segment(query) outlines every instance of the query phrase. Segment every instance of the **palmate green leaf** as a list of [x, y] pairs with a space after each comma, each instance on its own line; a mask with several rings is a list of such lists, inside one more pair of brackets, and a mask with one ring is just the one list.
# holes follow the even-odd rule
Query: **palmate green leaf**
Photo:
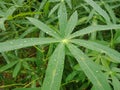
[[52, 55], [48, 63], [48, 64], [45, 77], [42, 88], [42, 90], [59, 90], [60, 88], [60, 87], [62, 76], [64, 66], [64, 62], [65, 54], [64, 45], [61, 43], [60, 43], [55, 50]]
[[20, 70], [21, 68], [21, 62], [20, 62], [18, 63], [17, 63], [14, 69], [13, 74], [13, 78], [15, 78]]
[[1, 54], [3, 57], [6, 63], [9, 64], [10, 63], [10, 59], [8, 57], [6, 53], [2, 52]]
[[70, 35], [69, 38], [73, 38], [78, 36], [87, 34], [98, 31], [101, 31], [115, 29], [120, 29], [120, 24], [112, 24], [110, 25], [100, 25], [90, 26], [81, 30], [79, 30]]
[[93, 84], [95, 86], [95, 90], [111, 90], [111, 89], [107, 81], [107, 79], [103, 73], [101, 71], [99, 65], [98, 65], [91, 60], [85, 55], [84, 54], [83, 52], [74, 45], [72, 44], [68, 44], [67, 46], [69, 49], [72, 55], [75, 57], [79, 64], [82, 69], [86, 75]]
[[65, 35], [66, 37], [70, 35], [77, 24], [78, 18], [78, 16], [77, 11], [75, 11], [70, 18], [67, 24], [65, 31]]
[[6, 65], [4, 65], [4, 66], [0, 68], [0, 72], [2, 72], [14, 66], [18, 61], [15, 61], [10, 63]]
[[89, 49], [94, 50], [98, 52], [104, 53], [108, 55], [108, 56], [112, 58], [111, 61], [114, 62], [120, 63], [120, 53], [116, 51], [115, 50], [103, 45], [90, 41], [83, 40], [77, 39], [73, 39], [71, 42], [79, 45], [85, 47]]
[[104, 19], [108, 22], [106, 23], [110, 23], [110, 18], [106, 12], [106, 11], [101, 8], [97, 3], [92, 0], [85, 0], [88, 4], [96, 10], [100, 15], [104, 17]]
[[30, 46], [38, 45], [52, 43], [58, 42], [60, 41], [52, 38], [26, 38], [24, 39], [20, 39], [12, 40], [4, 42], [1, 42], [0, 45], [1, 49], [0, 47], [0, 52], [3, 52], [13, 50], [22, 48]]
[[[69, 82], [73, 80], [74, 78], [78, 73], [78, 71], [74, 71], [70, 73], [65, 80], [65, 82]], [[79, 68], [80, 68], [80, 67], [79, 66]]]
[[56, 38], [59, 38], [59, 35], [55, 32], [57, 31], [55, 31], [42, 22], [39, 20], [34, 18], [28, 17], [26, 18], [34, 25], [38, 28], [40, 29], [47, 34], [52, 36]]
[[112, 76], [112, 83], [114, 90], [119, 90], [120, 88], [120, 81], [114, 76]]
[[65, 30], [67, 22], [67, 13], [66, 9], [65, 4], [64, 2], [61, 2], [60, 5], [58, 12], [58, 15], [59, 25], [61, 36], [64, 36], [65, 32]]

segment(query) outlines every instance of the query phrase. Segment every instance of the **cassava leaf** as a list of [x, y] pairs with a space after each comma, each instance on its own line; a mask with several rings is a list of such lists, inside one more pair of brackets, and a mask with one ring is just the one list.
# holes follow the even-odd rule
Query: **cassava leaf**
[[13, 13], [16, 9], [16, 7], [15, 6], [11, 6], [4, 14], [5, 15], [1, 15], [4, 17], [0, 18], [0, 29], [4, 30], [5, 32], [6, 29], [4, 23], [8, 18], [9, 20], [10, 15], [11, 17]]
[[120, 81], [114, 76], [112, 76], [112, 82], [114, 90], [119, 90], [120, 88]]
[[59, 90], [60, 89], [60, 85], [62, 77], [63, 70], [64, 66], [64, 62], [65, 54], [64, 45], [63, 44], [59, 44], [53, 53], [48, 63], [48, 64], [45, 77], [42, 88], [42, 90]]
[[115, 24], [117, 19], [116, 18], [115, 14], [110, 5], [106, 3], [104, 3], [104, 5], [109, 14], [111, 18], [113, 23]]
[[101, 31], [115, 29], [120, 29], [120, 24], [113, 24], [109, 25], [102, 25], [88, 26], [88, 27], [81, 30], [79, 30], [70, 35], [69, 38], [73, 38], [78, 36], [87, 34], [97, 31]]
[[7, 18], [0, 18], [0, 29], [4, 30], [5, 32], [6, 29], [4, 25], [4, 23]]
[[61, 2], [60, 5], [58, 12], [58, 14], [59, 26], [61, 34], [61, 36], [64, 36], [65, 32], [65, 30], [67, 22], [67, 13], [66, 8], [64, 2]]
[[57, 31], [55, 31], [42, 22], [39, 20], [34, 18], [28, 17], [26, 18], [34, 25], [41, 30], [47, 34], [52, 36], [56, 38], [59, 38], [59, 35], [55, 32]]
[[65, 0], [68, 5], [70, 8], [71, 9], [72, 9], [72, 5], [71, 0]]
[[92, 7], [102, 16], [103, 16], [106, 21], [106, 22], [110, 23], [110, 18], [105, 10], [102, 9], [95, 1], [91, 0], [84, 0]]
[[1, 48], [0, 48], [0, 52], [3, 52], [13, 50], [22, 48], [30, 46], [38, 45], [52, 43], [58, 42], [60, 41], [52, 38], [27, 38], [23, 39], [20, 39], [12, 40], [4, 42], [2, 42], [0, 43], [0, 47], [3, 47]]
[[98, 65], [91, 60], [85, 55], [84, 54], [83, 52], [74, 45], [70, 44], [67, 44], [67, 46], [69, 49], [72, 55], [75, 57], [79, 64], [82, 69], [86, 75], [93, 84], [95, 86], [95, 90], [111, 90], [111, 89], [108, 83], [107, 79], [103, 73], [101, 71], [99, 65]]
[[4, 66], [0, 68], [0, 72], [2, 72], [14, 66], [18, 61], [15, 61], [10, 63], [6, 65], [4, 65]]
[[50, 11], [48, 17], [49, 17], [57, 10], [60, 5], [61, 4], [56, 4]]
[[20, 38], [23, 38], [30, 33], [36, 31], [38, 29], [35, 27], [29, 27], [27, 30], [20, 35]]
[[111, 61], [114, 62], [120, 63], [120, 53], [116, 51], [115, 50], [103, 45], [90, 41], [83, 40], [77, 39], [73, 39], [72, 42], [79, 45], [87, 48], [93, 50], [103, 53], [107, 54], [108, 56], [112, 58]]
[[15, 78], [20, 70], [21, 68], [21, 62], [20, 62], [18, 63], [17, 63], [14, 69], [13, 74], [14, 79]]
[[65, 35], [66, 37], [70, 35], [77, 24], [78, 19], [78, 15], [76, 10], [71, 16], [67, 24], [65, 31]]

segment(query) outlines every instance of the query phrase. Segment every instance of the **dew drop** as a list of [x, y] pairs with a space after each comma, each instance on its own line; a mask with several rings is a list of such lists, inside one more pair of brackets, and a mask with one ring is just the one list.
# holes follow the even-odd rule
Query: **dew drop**
[[97, 70], [96, 72], [98, 72]]
[[10, 42], [10, 44], [13, 44], [13, 42]]
[[54, 59], [54, 63], [55, 62], [58, 60]]
[[26, 42], [28, 41], [23, 41]]
[[22, 46], [23, 46], [23, 44], [19, 44]]

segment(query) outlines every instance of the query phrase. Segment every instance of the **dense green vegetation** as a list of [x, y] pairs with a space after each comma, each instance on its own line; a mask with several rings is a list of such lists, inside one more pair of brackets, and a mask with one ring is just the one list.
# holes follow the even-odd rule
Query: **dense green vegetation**
[[120, 0], [0, 0], [0, 89], [9, 90], [119, 90], [120, 88]]

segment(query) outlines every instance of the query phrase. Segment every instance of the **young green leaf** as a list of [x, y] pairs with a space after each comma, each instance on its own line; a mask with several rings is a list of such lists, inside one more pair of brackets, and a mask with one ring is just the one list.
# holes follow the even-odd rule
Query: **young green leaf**
[[57, 10], [60, 5], [61, 4], [56, 4], [50, 11], [48, 17], [49, 17]]
[[105, 3], [103, 3], [111, 18], [113, 23], [115, 24], [117, 22], [116, 19], [117, 21], [114, 11], [112, 9], [112, 7], [108, 4], [104, 2]]
[[0, 29], [4, 30], [5, 32], [6, 29], [4, 25], [4, 23], [7, 18], [0, 18]]
[[3, 52], [1, 53], [5, 60], [8, 65], [10, 62], [9, 58], [8, 57], [6, 54], [6, 53]]
[[23, 61], [22, 64], [22, 66], [26, 69], [30, 70], [30, 65], [25, 61]]
[[23, 39], [19, 39], [7, 41], [6, 42], [2, 42], [0, 43], [0, 47], [3, 47], [1, 48], [0, 48], [0, 52], [10, 51], [11, 50], [18, 49], [30, 46], [38, 45], [52, 43], [58, 42], [60, 41], [52, 38], [27, 38]]
[[72, 5], [71, 0], [65, 0], [68, 5], [70, 8], [71, 9], [72, 9]]
[[101, 31], [115, 29], [120, 29], [120, 24], [112, 24], [110, 25], [100, 25], [90, 26], [81, 30], [79, 30], [70, 35], [69, 38], [73, 38], [78, 36], [87, 34], [97, 31]]
[[20, 38], [23, 38], [30, 33], [36, 31], [38, 29], [35, 27], [29, 27], [27, 30], [20, 35]]
[[71, 53], [76, 59], [78, 62], [80, 66], [84, 72], [93, 84], [94, 85], [96, 90], [111, 90], [111, 89], [108, 83], [107, 79], [103, 73], [101, 71], [99, 65], [98, 65], [91, 60], [85, 55], [84, 54], [83, 52], [74, 45], [70, 44], [67, 45], [67, 46], [69, 49]]
[[59, 90], [60, 89], [60, 85], [62, 77], [63, 70], [64, 66], [64, 62], [65, 54], [64, 45], [63, 44], [59, 44], [53, 53], [48, 63], [48, 64], [45, 77], [42, 88], [42, 90]]
[[[77, 39], [73, 39], [71, 42], [79, 45], [87, 48], [93, 50], [103, 53], [107, 54], [108, 56], [112, 58], [111, 61], [114, 62], [120, 63], [120, 53], [116, 51], [115, 50], [103, 45], [90, 41], [83, 40]], [[111, 54], [111, 52], [112, 52], [112, 53]]]
[[112, 81], [114, 82], [112, 82], [114, 90], [119, 90], [120, 88], [120, 81], [114, 76], [112, 76]]
[[38, 28], [40, 29], [47, 34], [52, 36], [56, 38], [59, 38], [59, 36], [56, 32], [56, 31], [53, 30], [45, 24], [39, 20], [34, 18], [28, 17], [26, 18], [34, 25]]
[[67, 24], [65, 31], [65, 36], [69, 36], [72, 32], [76, 25], [78, 20], [78, 16], [77, 11], [75, 11], [70, 18]]
[[13, 78], [15, 78], [20, 70], [21, 68], [21, 62], [18, 62], [15, 67], [13, 73]]
[[110, 18], [106, 12], [106, 11], [101, 8], [95, 1], [91, 0], [85, 0], [88, 4], [96, 10], [100, 15], [104, 17], [104, 19], [108, 22], [106, 23], [110, 23]]
[[12, 16], [13, 12], [17, 9], [16, 8], [15, 6], [11, 6], [4, 14], [5, 15], [1, 15], [4, 17], [0, 18], [0, 29], [4, 30], [5, 32], [6, 29], [4, 23], [8, 18], [9, 20], [9, 16]]
[[118, 36], [114, 42], [116, 44], [120, 43], [120, 36]]
[[42, 0], [41, 4], [40, 5], [39, 10], [41, 10], [44, 6], [48, 0]]
[[4, 66], [0, 68], [0, 72], [2, 72], [14, 66], [18, 61], [15, 61], [10, 63], [6, 65], [4, 65]]

